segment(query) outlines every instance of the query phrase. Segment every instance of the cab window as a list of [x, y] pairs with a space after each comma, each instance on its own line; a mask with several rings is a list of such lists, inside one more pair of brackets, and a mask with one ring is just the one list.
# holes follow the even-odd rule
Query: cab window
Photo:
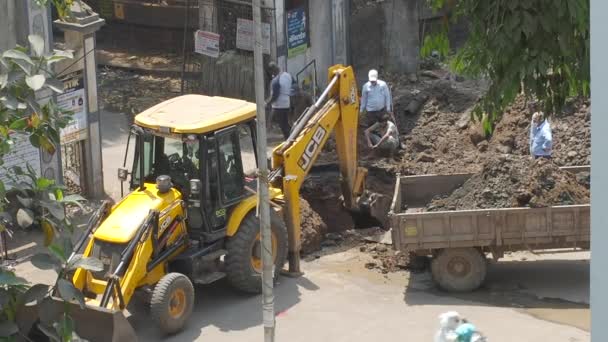
[[217, 139], [220, 183], [221, 185], [221, 197], [223, 205], [228, 205], [238, 200], [242, 197], [244, 190], [243, 170], [239, 146], [239, 133], [238, 129], [231, 129], [228, 131], [217, 135]]

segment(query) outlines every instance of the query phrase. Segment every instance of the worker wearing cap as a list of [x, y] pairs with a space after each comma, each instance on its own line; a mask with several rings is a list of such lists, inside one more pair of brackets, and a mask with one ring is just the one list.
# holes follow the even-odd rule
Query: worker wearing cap
[[360, 106], [360, 113], [362, 114], [366, 111], [367, 126], [369, 127], [378, 121], [385, 113], [389, 114], [393, 122], [396, 124], [396, 121], [392, 111], [392, 101], [389, 86], [383, 81], [378, 79], [378, 74], [377, 70], [373, 69], [369, 71], [368, 76], [369, 81], [363, 85]]
[[530, 153], [535, 159], [542, 158], [550, 159], [552, 152], [552, 134], [550, 124], [545, 118], [543, 112], [534, 112], [530, 130]]

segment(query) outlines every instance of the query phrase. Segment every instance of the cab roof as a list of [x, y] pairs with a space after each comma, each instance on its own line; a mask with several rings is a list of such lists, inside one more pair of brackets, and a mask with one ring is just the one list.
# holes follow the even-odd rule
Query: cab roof
[[170, 99], [156, 105], [138, 114], [134, 120], [137, 125], [166, 133], [190, 133], [199, 134], [212, 132], [256, 117], [256, 104], [242, 100], [222, 97], [193, 94], [189, 94]]

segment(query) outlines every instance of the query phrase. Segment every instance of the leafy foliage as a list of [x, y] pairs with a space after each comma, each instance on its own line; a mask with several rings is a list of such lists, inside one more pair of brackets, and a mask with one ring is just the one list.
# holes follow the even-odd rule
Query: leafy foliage
[[[34, 265], [42, 269], [56, 270], [57, 280], [53, 286], [38, 284], [31, 285], [0, 263], [0, 341], [14, 341], [20, 332], [15, 322], [17, 309], [25, 303], [38, 303], [42, 306], [51, 302], [49, 296], [54, 293], [66, 301], [74, 301], [84, 306], [84, 296], [69, 280], [69, 276], [74, 269], [99, 270], [102, 266], [99, 260], [73, 254], [72, 238], [74, 230], [65, 212], [67, 205], [80, 205], [84, 198], [76, 195], [64, 195], [64, 189], [52, 180], [39, 177], [28, 164], [26, 171], [19, 167], [4, 168], [0, 171], [11, 180], [10, 188], [0, 180], [0, 233], [19, 228], [41, 227], [45, 235], [45, 242], [48, 252], [36, 255], [31, 260]], [[28, 37], [29, 47], [20, 46], [0, 53], [0, 167], [15, 145], [15, 137], [19, 135], [28, 137], [31, 144], [51, 154], [55, 153], [60, 142], [59, 131], [69, 122], [71, 114], [58, 108], [51, 95], [63, 92], [63, 83], [56, 79], [52, 71], [54, 64], [61, 60], [74, 58], [71, 52], [55, 50], [51, 53], [45, 53], [45, 43], [43, 37], [32, 35]], [[75, 323], [69, 314], [64, 314], [59, 320], [42, 323], [38, 327], [53, 341], [69, 341], [80, 340], [75, 333]], [[60, 20], [71, 21], [73, 17], [70, 8], [75, 0], [35, 0], [39, 6], [47, 6], [50, 2], [57, 10]]]
[[[590, 96], [590, 42], [589, 13], [590, 9], [588, 0], [460, 0], [455, 4], [449, 0], [427, 0], [435, 10], [448, 6], [455, 6], [454, 17], [463, 16], [470, 20], [470, 32], [465, 46], [456, 53], [451, 60], [451, 66], [456, 72], [475, 77], [483, 76], [488, 78], [490, 82], [489, 89], [474, 111], [475, 116], [481, 120], [486, 113], [489, 127], [500, 118], [506, 106], [510, 105], [519, 93], [523, 93], [529, 98], [537, 99], [545, 112], [550, 114], [561, 110], [570, 96]], [[446, 49], [446, 40], [437, 38], [425, 39], [423, 51]], [[446, 35], [443, 30], [438, 36]]]
[[26, 172], [19, 167], [14, 167], [10, 170], [6, 170], [6, 174], [12, 181], [14, 190], [7, 199], [9, 205], [16, 213], [14, 220], [9, 216], [8, 223], [19, 226], [21, 228], [28, 228], [34, 225], [41, 227], [45, 235], [45, 245], [48, 246], [55, 236], [61, 235], [64, 229], [67, 228], [66, 233], [73, 234], [73, 227], [65, 213], [65, 205], [75, 205], [82, 206], [81, 202], [86, 201], [83, 197], [75, 194], [64, 196], [64, 187], [55, 184], [54, 180], [43, 178], [38, 178], [34, 169], [27, 165]]

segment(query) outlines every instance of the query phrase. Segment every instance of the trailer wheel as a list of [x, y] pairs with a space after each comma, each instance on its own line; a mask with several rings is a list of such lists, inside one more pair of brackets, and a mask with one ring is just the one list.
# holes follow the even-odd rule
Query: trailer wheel
[[163, 334], [173, 334], [181, 330], [192, 312], [194, 303], [194, 288], [189, 278], [182, 274], [178, 273], [169, 273], [162, 278], [156, 285], [153, 291], [150, 306], [151, 315]]
[[[249, 293], [257, 294], [262, 292], [262, 282], [261, 275], [262, 271], [261, 252], [261, 238], [259, 228], [259, 219], [255, 217], [255, 212], [250, 212], [242, 221], [236, 234], [228, 239], [226, 246], [227, 252], [225, 261], [226, 265], [227, 277], [233, 287], [241, 291]], [[287, 229], [282, 217], [271, 209], [270, 215], [271, 221], [272, 243], [272, 252], [275, 265], [275, 280], [278, 278], [279, 272], [283, 266], [287, 257], [288, 241]]]
[[476, 289], [482, 284], [486, 277], [487, 265], [485, 258], [480, 251], [474, 248], [456, 248], [452, 249], [445, 249], [439, 252], [437, 256], [433, 258], [431, 265], [431, 270], [434, 281], [444, 290], [450, 292], [468, 292]]

